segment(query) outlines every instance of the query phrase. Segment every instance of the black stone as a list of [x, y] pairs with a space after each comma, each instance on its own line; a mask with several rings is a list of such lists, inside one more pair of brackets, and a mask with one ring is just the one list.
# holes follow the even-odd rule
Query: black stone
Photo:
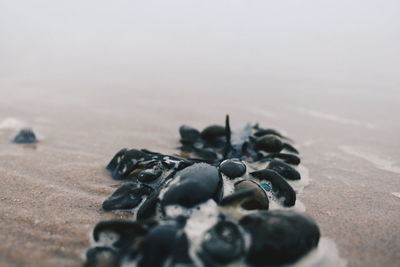
[[159, 177], [160, 177], [163, 171], [162, 167], [158, 164], [156, 164], [152, 168], [141, 170], [137, 177], [137, 179], [140, 181], [146, 183], [152, 182], [158, 178]]
[[299, 151], [294, 147], [290, 144], [288, 143], [284, 143], [283, 145], [284, 149], [288, 150], [290, 152], [294, 153], [299, 154]]
[[254, 190], [253, 188], [251, 189], [244, 189], [236, 191], [232, 194], [229, 195], [225, 197], [220, 201], [219, 206], [225, 207], [226, 206], [232, 206], [239, 205], [245, 201], [253, 196], [253, 192]]
[[247, 198], [241, 205], [243, 209], [250, 210], [263, 209], [267, 210], [269, 207], [269, 200], [265, 190], [256, 182], [251, 180], [242, 180], [244, 181], [240, 181], [235, 184], [235, 191], [238, 190], [238, 191], [242, 190], [251, 189], [253, 193], [251, 197]]
[[138, 242], [134, 242], [134, 241], [145, 236], [148, 232], [150, 228], [157, 223], [154, 221], [145, 223], [123, 219], [115, 219], [113, 220], [103, 221], [97, 224], [93, 231], [93, 239], [97, 242], [101, 241], [101, 234], [103, 233], [106, 235], [112, 233], [117, 233], [117, 239], [112, 245], [116, 248], [126, 253], [127, 251], [135, 249], [133, 246]]
[[86, 253], [86, 261], [84, 265], [86, 267], [101, 267], [105, 266], [112, 267], [116, 267], [120, 265], [120, 259], [119, 255], [115, 249], [108, 247], [91, 247]]
[[260, 137], [266, 135], [274, 135], [282, 138], [283, 137], [282, 134], [277, 131], [273, 129], [263, 129], [261, 128], [257, 130], [254, 134], [255, 136]]
[[[113, 179], [119, 180], [128, 178], [132, 171], [136, 169], [137, 168], [139, 163], [149, 159], [151, 158], [151, 155], [148, 155], [144, 152], [139, 150], [133, 149], [127, 151], [123, 154], [117, 154], [121, 152], [121, 151], [116, 154], [118, 155], [114, 156], [114, 158], [116, 157], [120, 157], [120, 161], [117, 165], [112, 171], [112, 175]], [[112, 161], [110, 163], [114, 161], [112, 159]]]
[[266, 169], [262, 169], [264, 170], [260, 170], [250, 173], [253, 176], [261, 180], [265, 180], [270, 182], [271, 183], [273, 192], [277, 195], [278, 198], [284, 198], [284, 203], [283, 201], [284, 206], [291, 207], [289, 206], [294, 206], [296, 201], [296, 194], [292, 187], [285, 181], [283, 177], [276, 172], [272, 170]]
[[34, 133], [31, 129], [22, 129], [15, 137], [13, 140], [15, 143], [22, 143], [29, 144], [36, 143], [37, 141], [36, 137]]
[[299, 165], [301, 160], [300, 159], [297, 155], [285, 153], [273, 153], [268, 155], [268, 158], [283, 160], [285, 162], [289, 164], [296, 165], [296, 166]]
[[186, 125], [182, 125], [179, 129], [180, 134], [182, 143], [193, 143], [200, 138], [200, 132], [196, 129]]
[[256, 148], [262, 150], [266, 152], [275, 153], [276, 153], [280, 152], [283, 148], [283, 143], [281, 139], [277, 136], [273, 135], [265, 135], [260, 137], [255, 140], [255, 144]]
[[155, 215], [157, 207], [157, 205], [159, 201], [158, 197], [159, 193], [159, 191], [158, 189], [153, 191], [139, 208], [137, 212], [137, 220], [145, 220], [150, 218]]
[[165, 261], [173, 252], [177, 241], [178, 229], [175, 225], [160, 225], [152, 229], [149, 233], [141, 243], [140, 248], [142, 258], [140, 260], [138, 264], [139, 267], [160, 267], [164, 265]]
[[172, 252], [172, 266], [179, 266], [184, 267], [195, 266], [192, 261], [189, 255], [189, 250], [190, 244], [188, 239], [185, 233], [183, 232], [178, 232], [176, 239], [174, 243], [174, 248]]
[[234, 178], [241, 177], [246, 171], [246, 166], [244, 163], [237, 159], [229, 159], [222, 162], [219, 167], [219, 170], [228, 177], [233, 179]]
[[217, 168], [208, 164], [202, 163], [198, 163], [177, 172], [174, 179], [180, 179], [177, 183], [170, 186], [165, 193], [161, 203], [163, 207], [176, 204], [189, 208], [213, 198], [218, 203], [221, 191], [222, 181]]
[[222, 264], [227, 264], [241, 257], [244, 253], [244, 240], [239, 229], [237, 225], [232, 222], [228, 221], [220, 221], [208, 231], [205, 235], [201, 245], [202, 249], [202, 252], [200, 252], [200, 257], [207, 262], [216, 262]]
[[197, 156], [201, 157], [203, 159], [210, 160], [212, 161], [217, 159], [218, 157], [217, 153], [212, 149], [210, 148], [201, 148], [193, 147], [193, 150]]
[[289, 211], [275, 210], [277, 211], [261, 211], [243, 217], [239, 222], [242, 227], [251, 234], [251, 244], [247, 258], [248, 263], [255, 265], [264, 266], [289, 264], [294, 262], [303, 256], [318, 245], [320, 234], [319, 228], [312, 219], [305, 215]]
[[120, 162], [125, 156], [125, 155], [128, 150], [124, 148], [125, 149], [122, 149], [118, 152], [117, 152], [109, 163], [106, 168], [107, 170], [112, 171], [117, 167]]
[[113, 210], [126, 209], [131, 209], [137, 207], [141, 202], [144, 196], [149, 195], [153, 190], [152, 188], [145, 185], [140, 185], [136, 183], [132, 182], [127, 182], [118, 188], [109, 198], [104, 201], [102, 206], [104, 210], [109, 211]]
[[224, 126], [216, 125], [212, 125], [207, 127], [201, 132], [201, 137], [206, 140], [211, 140], [215, 138], [225, 136], [226, 132], [225, 133], [225, 128]]
[[291, 166], [281, 161], [275, 160], [273, 160], [269, 163], [267, 168], [272, 170], [278, 173], [283, 177], [286, 179], [291, 180], [300, 180], [301, 178], [301, 176], [299, 172]]

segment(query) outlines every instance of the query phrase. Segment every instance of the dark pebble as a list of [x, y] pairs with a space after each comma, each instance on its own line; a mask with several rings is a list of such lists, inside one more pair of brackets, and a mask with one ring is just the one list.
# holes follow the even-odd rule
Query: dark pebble
[[262, 150], [266, 152], [272, 153], [276, 153], [280, 152], [283, 148], [283, 143], [281, 139], [277, 136], [273, 135], [265, 135], [260, 137], [255, 140], [255, 144], [256, 148]]
[[283, 177], [286, 179], [291, 180], [299, 180], [301, 179], [301, 175], [300, 174], [296, 169], [289, 165], [281, 161], [275, 160], [274, 160], [269, 163], [267, 168], [273, 170], [278, 173]]
[[112, 171], [117, 167], [120, 162], [125, 156], [125, 155], [128, 150], [124, 148], [125, 149], [122, 149], [118, 152], [117, 152], [109, 163], [106, 168], [107, 170]]
[[158, 194], [159, 196], [159, 191], [158, 189], [153, 191], [139, 208], [137, 212], [137, 220], [145, 220], [150, 218], [154, 216], [156, 212], [158, 201], [159, 203]]
[[206, 140], [211, 140], [215, 138], [225, 136], [226, 132], [225, 133], [225, 128], [224, 126], [216, 125], [212, 125], [207, 127], [201, 132], [201, 137]]
[[193, 143], [200, 138], [200, 132], [196, 129], [186, 125], [182, 125], [179, 129], [180, 134], [182, 143]]
[[250, 188], [252, 189], [244, 189], [239, 191], [235, 191], [234, 193], [229, 195], [225, 197], [220, 201], [219, 206], [225, 207], [228, 206], [234, 206], [242, 204], [244, 201], [252, 197], [253, 195], [254, 188]]
[[234, 178], [241, 177], [246, 171], [246, 165], [241, 161], [237, 159], [229, 159], [222, 162], [219, 167], [219, 170], [228, 177], [232, 179]]
[[150, 195], [153, 190], [152, 188], [145, 185], [141, 185], [133, 182], [127, 182], [118, 188], [109, 198], [104, 201], [102, 206], [104, 210], [109, 211], [113, 210], [126, 209], [131, 209], [137, 207], [141, 202], [144, 196]]
[[205, 235], [201, 244], [202, 252], [200, 252], [200, 256], [206, 263], [206, 265], [214, 265], [211, 263], [216, 262], [220, 264], [226, 264], [230, 263], [239, 258], [244, 254], [244, 240], [239, 229], [237, 225], [232, 222], [228, 221], [220, 221], [208, 231]]
[[193, 151], [194, 151], [196, 155], [203, 159], [210, 160], [212, 161], [217, 159], [218, 157], [217, 153], [212, 149], [210, 148], [199, 148], [193, 147]]
[[284, 149], [288, 150], [290, 152], [294, 153], [299, 154], [299, 151], [294, 147], [290, 144], [286, 143], [283, 144]]
[[141, 182], [148, 183], [153, 181], [160, 177], [163, 171], [162, 167], [158, 164], [156, 164], [152, 168], [141, 170], [137, 177], [137, 179]]
[[277, 131], [273, 129], [261, 129], [261, 128], [257, 130], [256, 131], [254, 134], [255, 136], [260, 137], [266, 135], [274, 135], [279, 137], [283, 137], [282, 134], [281, 134]]
[[141, 254], [142, 258], [139, 260], [138, 267], [160, 267], [164, 265], [166, 259], [173, 253], [177, 239], [178, 232], [178, 228], [174, 225], [159, 225], [151, 230], [149, 233], [141, 243], [140, 246]]
[[283, 204], [288, 207], [293, 206], [295, 205], [296, 199], [296, 194], [294, 190], [293, 189], [283, 177], [276, 172], [272, 170], [266, 169], [262, 169], [264, 170], [259, 170], [251, 173], [252, 176], [261, 180], [265, 180], [270, 182], [271, 183], [274, 194], [279, 198], [284, 198]]
[[251, 197], [246, 199], [241, 205], [243, 209], [250, 210], [263, 209], [267, 210], [269, 206], [269, 202], [268, 197], [265, 190], [259, 184], [254, 181], [248, 180], [244, 180], [235, 184], [235, 191], [237, 190], [238, 191], [246, 189], [251, 189], [253, 193]]
[[116, 267], [120, 265], [120, 259], [118, 254], [116, 250], [112, 248], [108, 247], [91, 247], [86, 253], [86, 261], [84, 265], [86, 267], [105, 267], [103, 266], [112, 267]]
[[144, 222], [140, 222], [123, 219], [115, 219], [113, 220], [103, 221], [97, 224], [93, 231], [93, 239], [97, 242], [101, 242], [101, 235], [102, 233], [107, 236], [111, 233], [115, 233], [117, 237], [112, 246], [125, 253], [130, 250], [136, 249], [133, 246], [138, 242], [133, 242], [145, 236], [148, 232], [150, 228], [156, 225], [155, 221]]
[[312, 219], [305, 215], [289, 211], [275, 210], [277, 211], [261, 211], [246, 216], [241, 219], [239, 223], [244, 229], [250, 233], [251, 237], [251, 244], [247, 258], [248, 263], [255, 265], [264, 266], [289, 264], [294, 262], [303, 256], [318, 245], [320, 234], [318, 226]]
[[285, 162], [289, 164], [296, 165], [296, 166], [299, 165], [301, 160], [300, 159], [297, 155], [285, 153], [273, 153], [268, 155], [268, 158], [283, 160]]
[[172, 252], [172, 266], [176, 266], [187, 267], [195, 266], [192, 261], [189, 255], [189, 250], [190, 244], [188, 239], [185, 233], [183, 232], [178, 232], [176, 239], [174, 243], [174, 248]]
[[198, 163], [177, 172], [174, 179], [179, 179], [178, 183], [171, 185], [167, 190], [161, 202], [162, 206], [172, 205], [177, 204], [189, 208], [213, 198], [217, 203], [221, 194], [222, 180], [217, 168], [205, 163]]
[[115, 158], [116, 156], [121, 158], [120, 162], [117, 165], [112, 171], [112, 177], [117, 180], [125, 179], [128, 178], [132, 171], [136, 169], [137, 168], [139, 163], [146, 160], [150, 157], [145, 153], [139, 150], [133, 149], [127, 151], [122, 155], [118, 155], [121, 151], [117, 153], [117, 155], [113, 157]]
[[36, 143], [37, 141], [36, 137], [34, 133], [31, 129], [22, 129], [15, 137], [13, 140], [15, 143], [22, 143], [29, 144]]

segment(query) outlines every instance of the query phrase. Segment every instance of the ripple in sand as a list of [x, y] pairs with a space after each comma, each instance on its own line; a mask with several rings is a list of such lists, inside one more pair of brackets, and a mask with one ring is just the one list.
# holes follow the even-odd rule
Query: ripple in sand
[[352, 156], [360, 158], [365, 160], [371, 163], [381, 170], [383, 170], [391, 172], [400, 174], [400, 167], [396, 166], [394, 162], [379, 157], [373, 154], [367, 153], [363, 153], [357, 150], [352, 147], [346, 146], [340, 146], [339, 149], [348, 154]]

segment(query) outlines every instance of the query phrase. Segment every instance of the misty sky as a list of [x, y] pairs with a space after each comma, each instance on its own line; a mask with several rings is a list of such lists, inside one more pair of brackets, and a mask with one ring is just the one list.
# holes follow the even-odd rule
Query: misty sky
[[22, 1], [0, 0], [0, 79], [10, 81], [56, 79], [93, 79], [128, 82], [135, 80], [157, 79], [164, 81], [187, 79], [192, 81], [240, 79], [254, 80], [266, 78], [336, 82], [396, 90], [400, 83], [400, 2], [384, 0], [366, 1], [345, 0], [327, 1], [278, 0], [274, 1], [260, 0], [201, 0], [89, 1]]

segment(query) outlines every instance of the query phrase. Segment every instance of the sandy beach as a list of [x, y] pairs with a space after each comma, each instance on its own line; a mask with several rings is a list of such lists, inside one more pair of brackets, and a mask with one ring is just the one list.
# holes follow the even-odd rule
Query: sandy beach
[[[309, 171], [311, 183], [297, 196], [320, 227], [322, 235], [335, 243], [341, 257], [351, 267], [377, 266], [396, 267], [400, 261], [400, 121], [397, 115], [400, 111], [400, 37], [391, 33], [399, 29], [400, 20], [391, 13], [398, 6], [395, 2], [382, 6], [376, 1], [368, 2], [355, 13], [358, 1], [351, 1], [347, 9], [342, 12], [340, 4], [330, 6], [314, 5], [308, 0], [304, 6], [284, 4], [264, 4], [257, 0], [249, 6], [240, 1], [229, 4], [225, 0], [214, 6], [176, 1], [156, 7], [149, 4], [110, 7], [103, 2], [93, 11], [90, 5], [66, 4], [62, 8], [43, 0], [38, 6], [1, 3], [0, 13], [4, 21], [0, 28], [2, 34], [0, 71], [0, 266], [78, 266], [82, 264], [85, 251], [90, 245], [90, 232], [99, 220], [127, 216], [101, 211], [101, 202], [118, 187], [118, 182], [111, 179], [104, 169], [109, 160], [121, 148], [144, 148], [168, 154], [177, 153], [179, 125], [186, 124], [199, 128], [216, 123], [223, 123], [225, 113], [230, 115], [232, 129], [239, 129], [249, 122], [261, 124], [281, 131], [293, 138], [301, 153], [302, 163]], [[39, 143], [35, 145], [18, 145], [10, 141], [22, 127], [31, 127], [38, 135]], [[303, 18], [315, 11], [314, 24]], [[321, 16], [329, 9], [338, 16]], [[179, 6], [186, 12], [180, 13], [174, 9]], [[283, 18], [271, 17], [277, 11]]]

